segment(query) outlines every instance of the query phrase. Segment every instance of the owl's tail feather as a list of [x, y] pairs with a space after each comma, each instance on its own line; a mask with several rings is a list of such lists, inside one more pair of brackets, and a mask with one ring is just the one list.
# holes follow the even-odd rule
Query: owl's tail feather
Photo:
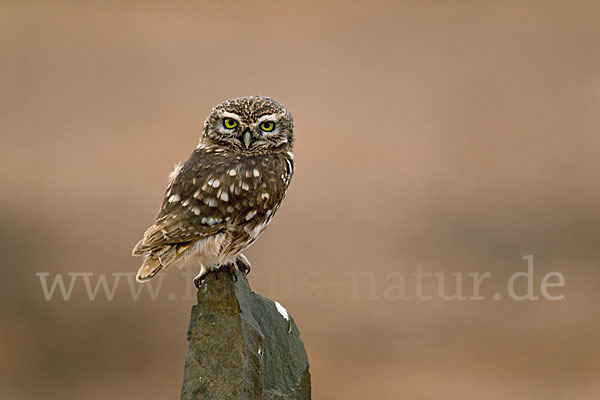
[[149, 255], [142, 264], [139, 269], [136, 276], [136, 280], [139, 282], [143, 282], [148, 280], [155, 276], [163, 267], [157, 257]]
[[155, 276], [159, 271], [168, 267], [182, 255], [187, 250], [195, 243], [192, 242], [191, 242], [177, 244], [164, 246], [146, 255], [146, 258], [137, 272], [136, 279], [139, 282], [143, 282], [148, 280]]

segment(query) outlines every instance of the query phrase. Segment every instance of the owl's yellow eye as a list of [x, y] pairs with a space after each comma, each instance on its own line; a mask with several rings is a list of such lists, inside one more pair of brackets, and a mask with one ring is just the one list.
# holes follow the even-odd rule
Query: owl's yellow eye
[[226, 118], [223, 120], [223, 124], [225, 128], [229, 129], [233, 129], [238, 126], [238, 122], [235, 120], [230, 118]]
[[269, 132], [273, 131], [275, 127], [275, 123], [271, 121], [264, 121], [266, 122], [262, 122], [260, 125], [261, 130], [266, 131], [264, 132]]

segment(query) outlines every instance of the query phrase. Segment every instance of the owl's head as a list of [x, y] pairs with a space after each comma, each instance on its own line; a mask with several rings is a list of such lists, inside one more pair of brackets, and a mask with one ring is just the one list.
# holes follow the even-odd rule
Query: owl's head
[[293, 118], [286, 108], [271, 98], [259, 96], [251, 96], [227, 100], [214, 107], [204, 124], [203, 134], [201, 140], [201, 144], [213, 144], [229, 148], [234, 151], [242, 153], [259, 153], [275, 151], [288, 151], [292, 148], [294, 139], [293, 134]]

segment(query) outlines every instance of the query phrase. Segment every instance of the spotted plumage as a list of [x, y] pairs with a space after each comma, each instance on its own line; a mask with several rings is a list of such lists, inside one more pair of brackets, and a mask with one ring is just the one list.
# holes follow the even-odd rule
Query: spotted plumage
[[292, 151], [293, 141], [293, 120], [289, 112], [273, 99], [253, 96], [229, 100], [216, 106], [206, 120], [200, 143], [186, 162], [175, 167], [171, 175], [161, 208], [153, 225], [147, 229], [142, 240], [134, 248], [133, 255], [146, 257], [137, 275], [138, 282], [148, 280], [161, 270], [172, 265], [199, 264], [200, 272], [195, 281], [198, 285], [206, 273], [223, 265], [249, 271], [249, 264], [242, 252], [255, 241], [271, 220], [283, 200], [293, 174], [294, 164]]

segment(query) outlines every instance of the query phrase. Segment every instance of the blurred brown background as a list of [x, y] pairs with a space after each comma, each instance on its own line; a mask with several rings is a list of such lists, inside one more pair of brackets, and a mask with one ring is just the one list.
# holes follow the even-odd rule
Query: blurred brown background
[[[600, 397], [599, 303], [600, 217], [599, 153], [600, 141], [600, 6], [594, 1], [493, 2], [445, 1], [304, 2], [275, 1], [135, 2], [2, 1], [0, 5], [1, 237], [0, 324], [0, 399], [175, 399], [179, 397], [191, 300], [185, 296], [192, 284], [177, 270], [167, 272], [155, 302], [145, 290], [135, 302], [125, 281], [119, 285], [111, 302], [101, 293], [91, 302], [80, 279], [67, 302], [57, 294], [46, 302], [37, 273], [92, 272], [96, 275], [136, 271], [140, 261], [129, 253], [157, 211], [171, 168], [195, 148], [204, 119], [213, 105], [227, 98], [253, 94], [273, 96], [289, 108], [295, 117], [297, 172], [285, 202], [271, 226], [247, 253], [254, 266], [249, 278], [255, 290], [284, 304], [297, 321], [310, 358], [314, 399], [596, 399]], [[483, 289], [486, 301], [417, 301], [408, 281], [408, 301], [382, 298], [392, 271], [410, 275], [420, 264], [426, 272], [493, 272]], [[567, 296], [561, 301], [493, 301], [490, 294], [505, 291], [507, 277], [526, 268], [523, 255], [534, 254], [536, 295], [543, 274], [555, 270], [565, 275], [566, 285], [551, 292]], [[350, 275], [370, 271], [376, 283], [376, 299], [368, 299], [370, 284], [363, 280], [354, 292]]]

